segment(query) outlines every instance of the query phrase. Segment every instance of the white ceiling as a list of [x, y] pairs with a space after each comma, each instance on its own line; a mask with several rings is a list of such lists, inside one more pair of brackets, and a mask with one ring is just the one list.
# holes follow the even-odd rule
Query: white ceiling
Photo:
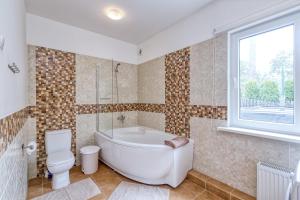
[[[108, 36], [134, 44], [139, 44], [152, 36], [182, 19], [194, 13], [213, 0], [26, 0], [27, 10], [30, 13], [84, 29]], [[115, 6], [125, 11], [125, 15], [124, 19], [118, 21], [114, 21], [107, 18], [104, 12], [104, 9], [111, 6]]]

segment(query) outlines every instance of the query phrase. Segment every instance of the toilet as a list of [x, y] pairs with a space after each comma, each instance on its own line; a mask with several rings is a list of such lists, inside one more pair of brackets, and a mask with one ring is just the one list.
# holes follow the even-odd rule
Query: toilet
[[45, 144], [47, 156], [47, 160], [46, 162], [48, 170], [52, 173], [53, 178], [52, 179], [52, 189], [56, 190], [66, 186], [70, 184], [69, 174], [69, 170], [71, 169], [74, 164], [75, 160], [73, 153], [71, 151], [71, 137], [72, 137], [70, 129], [65, 129], [63, 130], [47, 131], [45, 138]]

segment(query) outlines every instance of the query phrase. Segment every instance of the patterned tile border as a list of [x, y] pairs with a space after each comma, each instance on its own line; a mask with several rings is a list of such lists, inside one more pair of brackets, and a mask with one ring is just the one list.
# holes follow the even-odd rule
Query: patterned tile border
[[37, 139], [37, 162], [38, 176], [42, 176], [46, 167], [46, 157], [44, 136], [47, 130], [67, 129], [72, 129], [72, 150], [75, 156], [76, 134], [76, 123], [75, 94], [75, 54], [42, 47], [36, 47], [36, 105], [35, 110], [31, 107], [31, 117], [34, 113], [36, 117]]
[[0, 156], [4, 153], [9, 145], [17, 135], [24, 125], [28, 117], [29, 112], [27, 111], [29, 110], [27, 106], [26, 108], [25, 108], [10, 115], [4, 118], [0, 119]]
[[139, 103], [138, 106], [138, 111], [150, 112], [159, 113], [165, 113], [165, 104], [153, 104]]
[[[129, 103], [127, 104], [118, 104], [120, 105], [112, 104], [101, 104], [97, 106], [97, 104], [80, 104], [76, 105], [76, 114], [94, 114], [98, 112], [101, 113], [113, 112], [126, 111], [142, 111], [146, 112], [165, 113], [165, 104], [157, 104], [135, 103]], [[209, 118], [214, 119], [227, 120], [227, 106], [221, 106], [199, 105], [189, 105], [187, 109], [186, 109], [189, 114], [190, 112], [190, 117]], [[29, 116], [32, 118], [36, 117], [36, 110], [35, 106], [29, 106], [28, 108], [29, 112]]]
[[76, 113], [79, 114], [94, 114], [98, 112], [101, 113], [127, 111], [142, 111], [149, 112], [164, 113], [165, 111], [165, 105], [163, 104], [153, 104], [135, 103], [130, 103], [126, 104], [98, 104], [100, 105], [94, 104], [88, 104], [76, 105]]
[[76, 114], [96, 114], [98, 112], [99, 108], [100, 107], [96, 104], [83, 104], [79, 105], [76, 105]]
[[168, 132], [179, 135], [184, 135], [189, 137], [190, 131], [190, 126], [189, 121], [190, 117], [189, 113], [190, 93], [190, 48], [185, 48], [166, 55], [165, 60], [165, 110], [165, 115], [166, 123], [165, 128], [166, 132]]

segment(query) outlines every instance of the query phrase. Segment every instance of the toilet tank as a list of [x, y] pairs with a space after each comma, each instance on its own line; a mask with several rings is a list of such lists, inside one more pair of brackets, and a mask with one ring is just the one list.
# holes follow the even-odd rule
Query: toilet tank
[[47, 154], [59, 151], [70, 150], [71, 150], [71, 136], [72, 138], [71, 130], [69, 129], [64, 129], [62, 130], [46, 131], [45, 139], [45, 143], [46, 151]]

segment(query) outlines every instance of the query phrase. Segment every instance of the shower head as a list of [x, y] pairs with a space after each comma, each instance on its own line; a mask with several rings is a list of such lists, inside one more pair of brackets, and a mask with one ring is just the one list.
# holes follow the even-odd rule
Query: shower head
[[117, 63], [116, 67], [115, 68], [115, 72], [119, 72], [118, 67], [119, 69], [120, 63]]

